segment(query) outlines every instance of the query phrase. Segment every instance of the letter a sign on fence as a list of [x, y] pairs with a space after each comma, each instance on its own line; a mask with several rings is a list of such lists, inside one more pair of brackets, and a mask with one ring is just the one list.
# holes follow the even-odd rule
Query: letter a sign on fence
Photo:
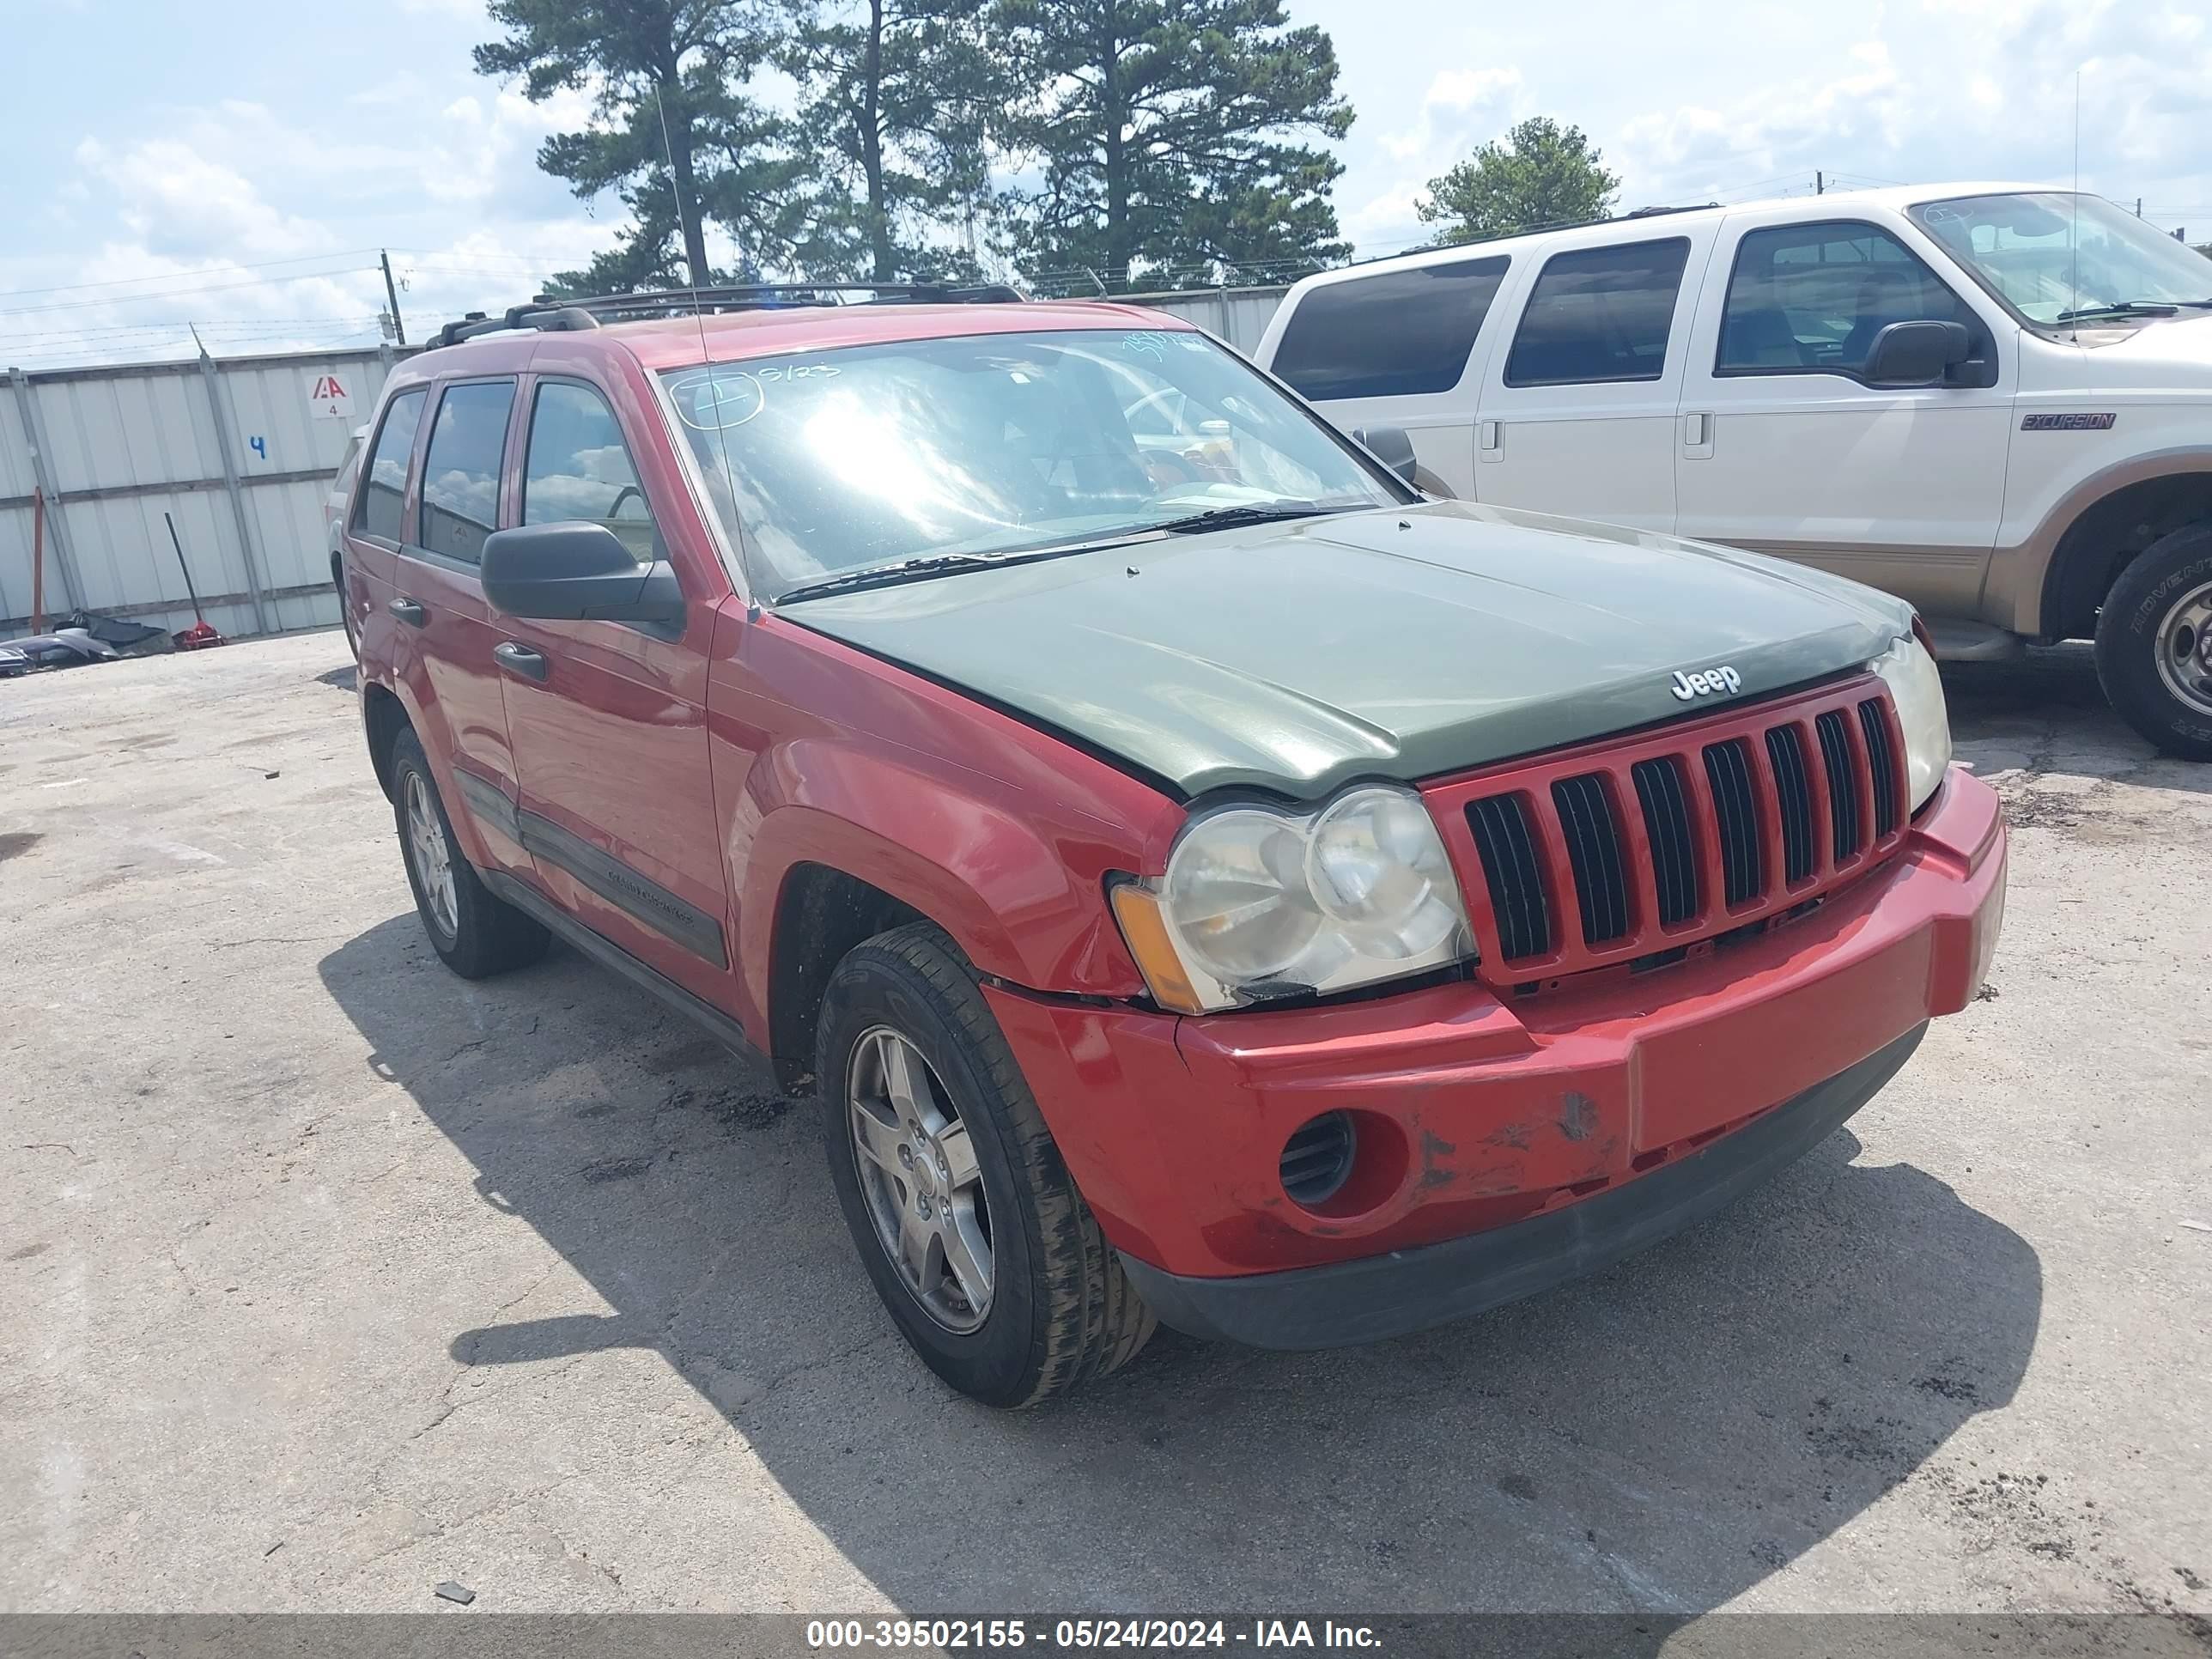
[[314, 416], [328, 418], [350, 418], [355, 411], [351, 392], [342, 375], [335, 373], [323, 373], [313, 377], [308, 396], [311, 411]]

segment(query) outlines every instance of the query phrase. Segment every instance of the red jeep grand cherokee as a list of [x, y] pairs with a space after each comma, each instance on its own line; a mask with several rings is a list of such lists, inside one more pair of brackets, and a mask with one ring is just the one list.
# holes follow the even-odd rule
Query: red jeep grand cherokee
[[1161, 1320], [1195, 1334], [1285, 1348], [1366, 1341], [1469, 1314], [1609, 1262], [1713, 1211], [1819, 1141], [1867, 1100], [1979, 982], [1998, 936], [2006, 835], [1992, 792], [1954, 769], [1941, 684], [1910, 609], [1858, 586], [1737, 551], [1420, 495], [1402, 432], [1348, 441], [1275, 382], [1194, 329], [1125, 306], [1019, 303], [1007, 292], [745, 289], [531, 307], [457, 325], [390, 378], [346, 523], [345, 601], [360, 635], [365, 731], [431, 942], [467, 977], [526, 963], [558, 936], [818, 1094], [832, 1178], [862, 1259], [894, 1321], [952, 1386], [999, 1406], [1030, 1402], [1124, 1363]]

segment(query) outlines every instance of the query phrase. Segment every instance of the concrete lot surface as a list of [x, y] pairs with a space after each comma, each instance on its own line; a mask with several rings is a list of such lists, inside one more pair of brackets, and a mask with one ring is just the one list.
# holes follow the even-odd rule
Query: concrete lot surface
[[1362, 1351], [1279, 1357], [1161, 1337], [1132, 1370], [1064, 1407], [1005, 1417], [951, 1398], [907, 1352], [866, 1285], [829, 1189], [813, 1116], [627, 986], [566, 952], [509, 979], [465, 984], [427, 949], [359, 738], [345, 644], [335, 632], [0, 684], [0, 1608], [429, 1610], [440, 1580], [471, 1586], [481, 1611], [635, 1608], [905, 1611], [1572, 1608], [2212, 1609], [2212, 769], [2157, 760], [2105, 709], [2082, 649], [1948, 675], [1961, 754], [2007, 794], [2015, 827], [2008, 932], [1984, 1000], [1936, 1027], [1903, 1077], [1807, 1161], [1723, 1217], [1603, 1277], [1457, 1328]]

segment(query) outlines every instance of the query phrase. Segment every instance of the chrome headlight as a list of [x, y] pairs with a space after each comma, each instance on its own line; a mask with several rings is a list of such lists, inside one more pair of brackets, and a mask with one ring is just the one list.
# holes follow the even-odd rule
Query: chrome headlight
[[1419, 798], [1408, 789], [1363, 785], [1303, 813], [1246, 804], [1194, 817], [1180, 836], [1161, 879], [1123, 884], [1113, 894], [1116, 916], [1158, 1001], [1182, 1012], [1208, 1012], [1281, 996], [1340, 990], [1413, 974], [1460, 960], [1471, 950], [1464, 904], [1441, 839]]
[[1911, 809], [1917, 811], [1937, 788], [1952, 758], [1952, 742], [1943, 690], [1934, 659], [1917, 638], [1905, 637], [1896, 641], [1888, 651], [1869, 665], [1888, 687], [1905, 743]]

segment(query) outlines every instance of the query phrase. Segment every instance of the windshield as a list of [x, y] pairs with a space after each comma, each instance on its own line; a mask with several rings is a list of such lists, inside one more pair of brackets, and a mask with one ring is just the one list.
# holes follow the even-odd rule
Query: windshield
[[2060, 192], [2021, 192], [1957, 198], [1917, 205], [1907, 211], [1930, 235], [1980, 276], [1984, 285], [2027, 321], [2051, 325], [2068, 319], [2062, 313], [2094, 313], [2115, 308], [2201, 305], [2212, 296], [2212, 261], [2100, 197]]
[[1144, 329], [1018, 333], [907, 341], [666, 371], [662, 374], [719, 514], [761, 593], [773, 597], [834, 578], [927, 556], [1006, 555], [1144, 532], [1218, 508], [1289, 512], [1397, 505], [1401, 500], [1310, 416], [1240, 360], [1194, 331]]

